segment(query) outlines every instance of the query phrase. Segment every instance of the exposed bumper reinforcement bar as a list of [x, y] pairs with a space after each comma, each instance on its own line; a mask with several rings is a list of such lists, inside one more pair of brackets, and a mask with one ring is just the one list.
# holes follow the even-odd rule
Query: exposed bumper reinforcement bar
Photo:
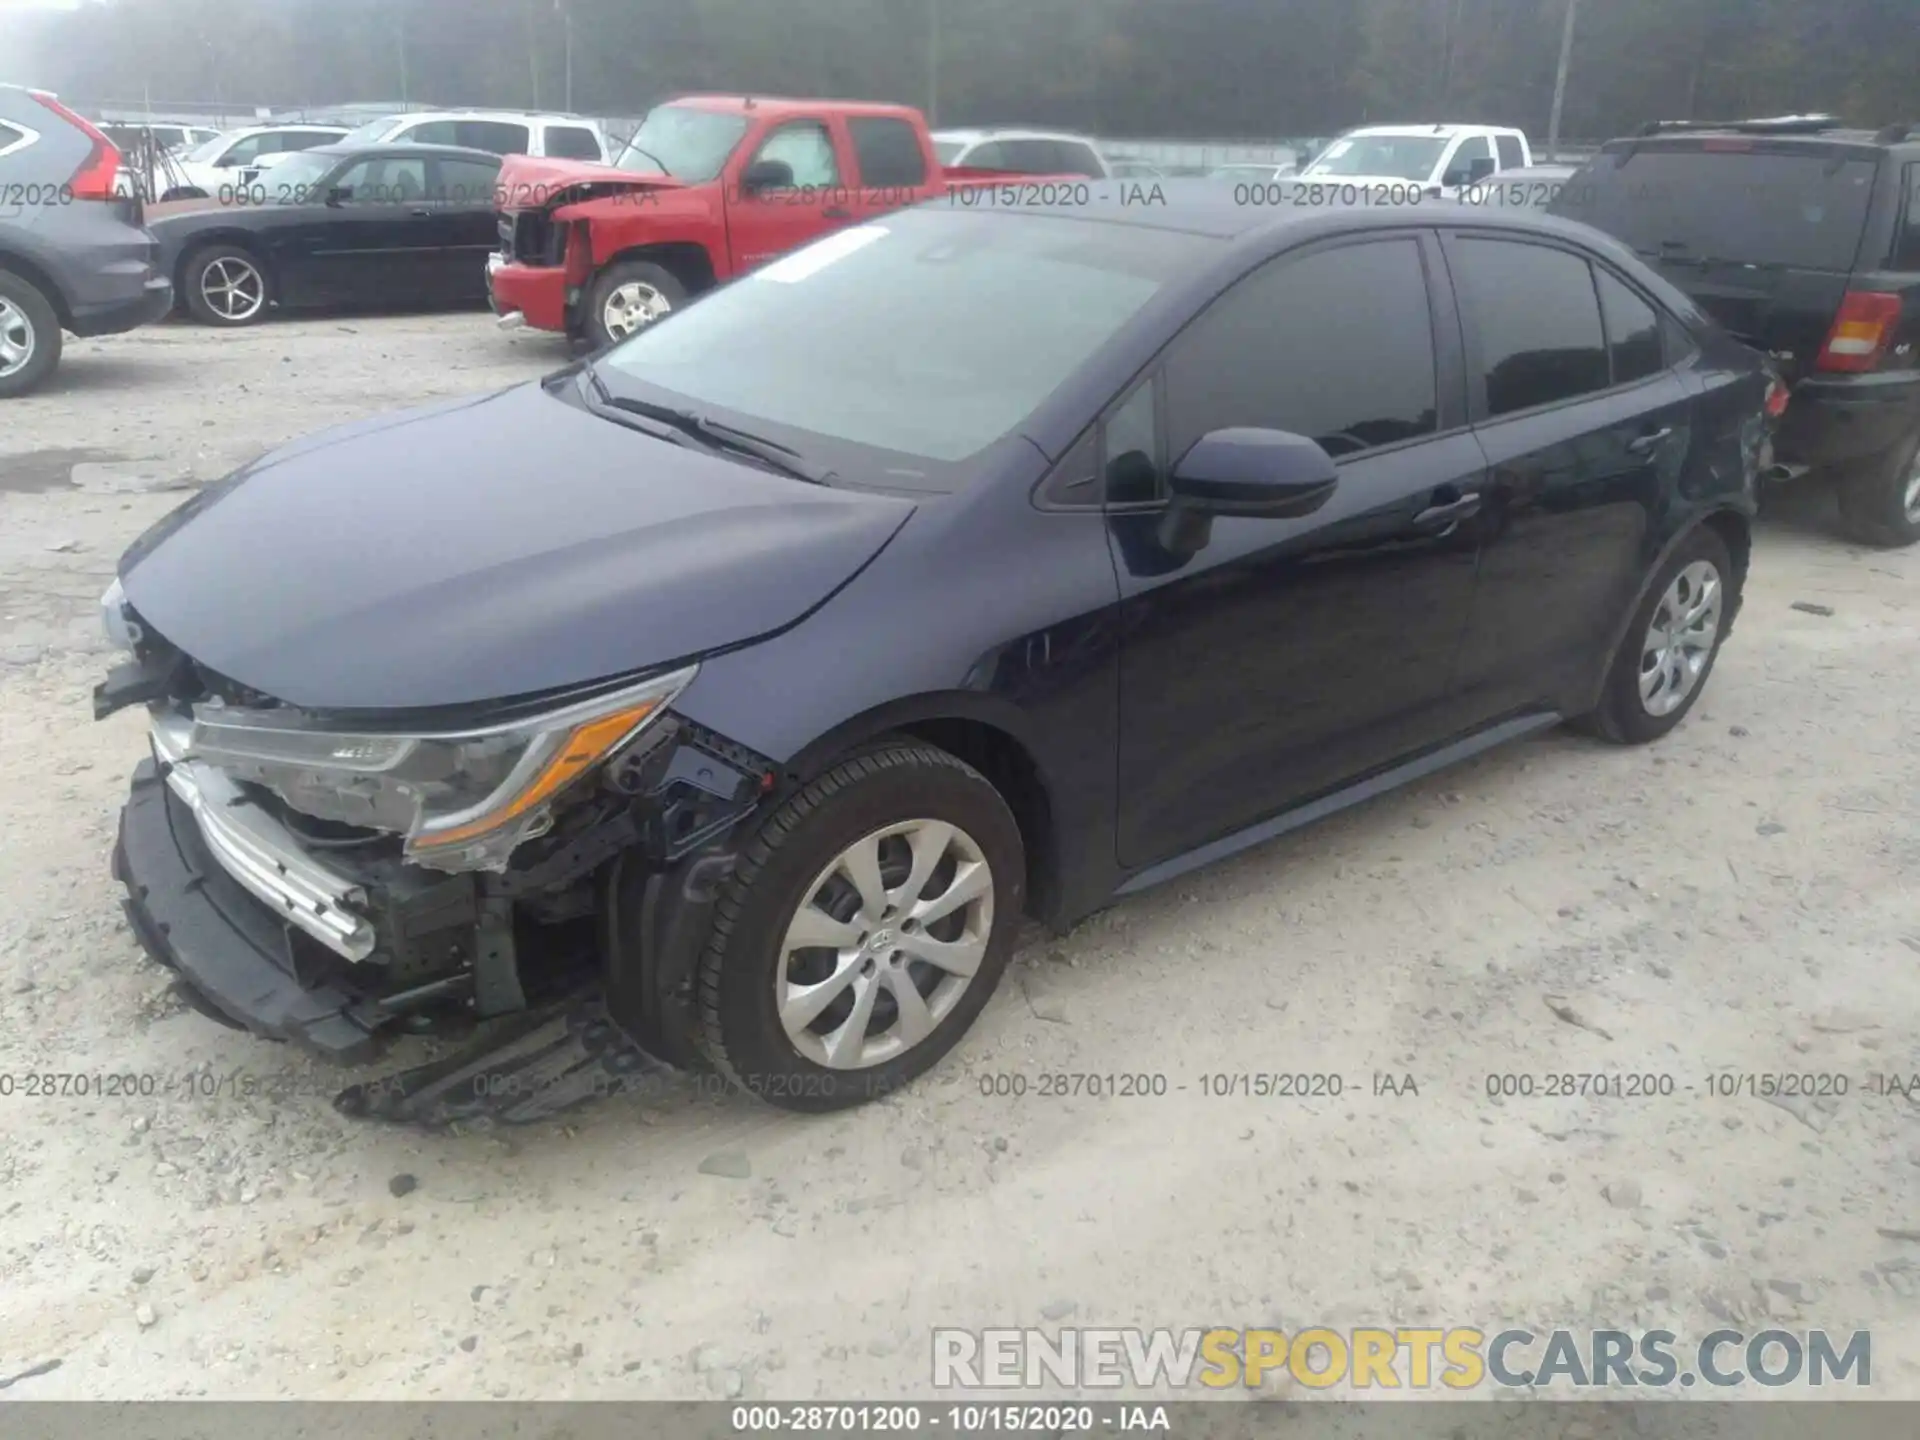
[[279, 822], [249, 800], [224, 773], [202, 762], [182, 759], [186, 749], [186, 726], [158, 721], [152, 731], [155, 756], [165, 768], [167, 784], [192, 812], [208, 850], [233, 879], [284, 918], [347, 960], [365, 960], [376, 946], [375, 927], [355, 910], [367, 900], [361, 889], [313, 861]]

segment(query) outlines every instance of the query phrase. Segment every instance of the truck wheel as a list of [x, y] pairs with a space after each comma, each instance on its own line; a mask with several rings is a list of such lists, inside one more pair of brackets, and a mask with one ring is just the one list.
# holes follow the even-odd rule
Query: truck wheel
[[0, 399], [23, 395], [37, 387], [53, 372], [61, 354], [63, 339], [58, 317], [48, 298], [36, 286], [11, 271], [0, 269]]
[[687, 289], [672, 272], [655, 262], [626, 260], [607, 267], [596, 277], [587, 294], [585, 322], [588, 338], [596, 348], [616, 344], [668, 314], [687, 299]]
[[1848, 534], [1860, 543], [1891, 548], [1910, 546], [1920, 541], [1920, 430], [1913, 435], [1845, 477], [1839, 483], [1839, 505]]
[[1009, 958], [1024, 904], [1025, 858], [1020, 831], [1004, 799], [980, 773], [946, 752], [902, 737], [845, 758], [775, 810], [744, 849], [720, 899], [698, 979], [704, 1048], [717, 1069], [748, 1091], [782, 1108], [816, 1113], [842, 1109], [882, 1096], [928, 1070], [957, 1042], [986, 1004]]
[[216, 244], [190, 254], [182, 267], [182, 290], [189, 313], [202, 324], [231, 328], [255, 324], [265, 317], [272, 298], [272, 287], [263, 264], [252, 252], [232, 244]]

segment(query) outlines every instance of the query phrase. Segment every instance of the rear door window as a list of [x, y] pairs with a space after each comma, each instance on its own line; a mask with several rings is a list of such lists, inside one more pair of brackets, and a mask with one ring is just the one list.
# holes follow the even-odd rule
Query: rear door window
[[450, 145], [458, 143], [456, 122], [447, 120], [422, 122], [399, 130], [390, 139], [395, 142], [404, 141], [408, 143]]
[[1518, 136], [1502, 134], [1495, 137], [1499, 170], [1504, 170], [1524, 168], [1526, 161]]
[[918, 187], [926, 180], [926, 165], [917, 130], [906, 121], [887, 117], [850, 117], [847, 123], [858, 161], [861, 183], [867, 186], [891, 186]]
[[526, 125], [495, 121], [461, 121], [454, 126], [455, 137], [452, 143], [501, 155], [523, 155], [529, 152], [530, 131]]
[[1093, 179], [1105, 178], [1100, 160], [1091, 147], [1083, 143], [1071, 141], [1055, 142], [1055, 169], [1057, 173], [1082, 176]]
[[1826, 146], [1763, 149], [1758, 141], [1749, 149], [1659, 148], [1630, 153], [1603, 153], [1566, 183], [1551, 212], [1597, 226], [1647, 256], [1673, 264], [1722, 262], [1844, 272], [1854, 267], [1878, 165], [1871, 159], [1838, 159]]
[[1583, 258], [1544, 245], [1469, 237], [1451, 244], [1448, 258], [1474, 330], [1489, 419], [1607, 389], [1611, 382], [1607, 349], [1591, 268]]
[[545, 135], [545, 152], [548, 157], [595, 161], [604, 159], [598, 138], [592, 130], [579, 126], [554, 125], [546, 128]]
[[1001, 168], [1015, 173], [1030, 174], [1051, 174], [1059, 163], [1057, 146], [1053, 141], [1037, 139], [1009, 139], [1001, 142], [1003, 161]]

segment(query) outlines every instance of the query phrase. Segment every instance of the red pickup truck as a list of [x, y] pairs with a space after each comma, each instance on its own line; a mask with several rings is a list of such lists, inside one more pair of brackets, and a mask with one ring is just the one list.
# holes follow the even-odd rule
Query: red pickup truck
[[[503, 324], [563, 332], [602, 345], [624, 338], [688, 298], [837, 228], [945, 194], [1010, 182], [1006, 174], [940, 165], [922, 113], [908, 107], [871, 103], [706, 95], [681, 98], [654, 108], [614, 165], [529, 157], [507, 158], [496, 190], [502, 248], [487, 263], [491, 304]], [[1086, 191], [1086, 178], [1062, 176], [1055, 185], [1021, 177], [1022, 188]], [[1028, 203], [1073, 203], [1071, 197], [1038, 194]]]

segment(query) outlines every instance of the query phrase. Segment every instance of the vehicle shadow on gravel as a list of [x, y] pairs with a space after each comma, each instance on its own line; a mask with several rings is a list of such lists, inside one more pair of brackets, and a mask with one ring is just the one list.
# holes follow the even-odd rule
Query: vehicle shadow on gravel
[[117, 390], [156, 389], [179, 383], [178, 367], [164, 358], [121, 350], [103, 354], [89, 354], [68, 349], [53, 374], [30, 395], [15, 403], [29, 404], [51, 398], [82, 396], [111, 397]]

